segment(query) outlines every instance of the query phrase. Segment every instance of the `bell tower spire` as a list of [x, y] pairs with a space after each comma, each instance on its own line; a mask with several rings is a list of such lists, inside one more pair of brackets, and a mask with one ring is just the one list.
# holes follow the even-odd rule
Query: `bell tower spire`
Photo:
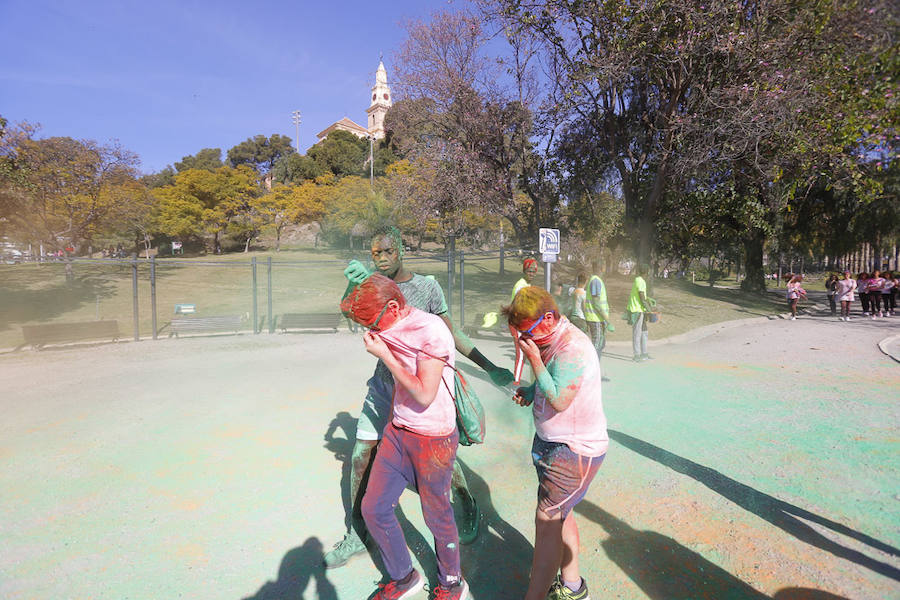
[[372, 89], [371, 102], [370, 106], [367, 110], [368, 118], [368, 130], [377, 140], [385, 137], [384, 118], [388, 110], [392, 105], [392, 98], [390, 89], [387, 83], [387, 74], [382, 60], [380, 60], [375, 79], [375, 84]]

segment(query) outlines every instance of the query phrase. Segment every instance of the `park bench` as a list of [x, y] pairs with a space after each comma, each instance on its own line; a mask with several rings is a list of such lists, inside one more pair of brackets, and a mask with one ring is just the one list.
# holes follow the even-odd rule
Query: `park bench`
[[170, 329], [169, 337], [176, 336], [183, 334], [237, 332], [242, 328], [243, 323], [243, 319], [241, 315], [226, 315], [224, 316], [218, 316], [198, 317], [194, 316], [173, 318], [169, 325]]
[[336, 333], [343, 317], [338, 313], [286, 313], [281, 315], [278, 321], [278, 327], [285, 333], [288, 329], [303, 330], [329, 329]]
[[116, 341], [119, 337], [118, 324], [116, 320], [99, 320], [95, 321], [64, 323], [55, 323], [35, 325], [26, 325], [22, 326], [25, 345], [30, 345], [35, 348], [39, 348], [49, 343], [97, 340], [107, 340]]

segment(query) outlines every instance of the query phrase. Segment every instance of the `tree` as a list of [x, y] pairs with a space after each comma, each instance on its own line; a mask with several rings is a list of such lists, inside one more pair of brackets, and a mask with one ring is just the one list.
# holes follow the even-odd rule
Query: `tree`
[[319, 174], [329, 172], [339, 177], [350, 175], [361, 175], [367, 172], [365, 167], [369, 152], [369, 142], [347, 131], [338, 130], [330, 133], [325, 140], [320, 141], [309, 149], [307, 156], [314, 161], [318, 168]]
[[235, 167], [242, 165], [249, 165], [261, 174], [267, 174], [281, 157], [294, 153], [290, 138], [279, 134], [272, 134], [271, 136], [257, 135], [244, 141], [228, 150], [227, 155], [228, 166]]
[[306, 224], [320, 219], [326, 213], [322, 199], [323, 193], [314, 182], [305, 182], [296, 186], [277, 185], [270, 193], [262, 195], [253, 202], [254, 209], [260, 216], [264, 224], [273, 228], [276, 234], [276, 252], [280, 250], [281, 233], [288, 224]]
[[157, 201], [146, 186], [138, 180], [130, 180], [110, 189], [109, 193], [117, 197], [112, 200], [113, 208], [101, 232], [102, 236], [108, 239], [125, 238], [136, 246], [142, 244], [146, 256], [149, 260], [153, 235], [158, 231], [157, 218]]
[[555, 149], [562, 177], [584, 189], [620, 188], [626, 204], [626, 216], [635, 226], [640, 260], [647, 260], [657, 241], [656, 228], [667, 216], [659, 210], [667, 193], [687, 193], [703, 187], [716, 196], [721, 186], [731, 187], [749, 210], [739, 235], [744, 242], [748, 267], [747, 288], [762, 288], [762, 255], [767, 239], [776, 237], [781, 213], [808, 190], [811, 175], [827, 166], [833, 181], [864, 181], [847, 147], [871, 148], [869, 139], [896, 126], [888, 102], [876, 103], [863, 97], [892, 97], [885, 76], [896, 63], [896, 8], [876, 0], [846, 4], [796, 0], [790, 2], [696, 3], [680, 0], [662, 2], [598, 1], [579, 2], [498, 0], [489, 3], [502, 18], [539, 40], [550, 84], [543, 106], [562, 126]]
[[241, 238], [246, 248], [258, 232], [260, 224], [251, 209], [252, 200], [260, 195], [261, 191], [256, 182], [256, 172], [248, 166], [243, 165], [236, 168], [222, 167], [213, 172], [200, 169], [190, 169], [175, 176], [175, 184], [152, 190], [159, 201], [158, 225], [162, 234], [177, 238], [208, 236], [212, 252], [221, 252], [221, 235], [227, 231]]
[[273, 181], [284, 184], [299, 184], [308, 180], [313, 180], [327, 172], [326, 168], [318, 163], [310, 156], [294, 153], [281, 157], [274, 166], [272, 170]]
[[334, 240], [348, 240], [352, 245], [352, 238], [365, 236], [379, 226], [390, 222], [392, 213], [390, 204], [385, 197], [383, 182], [379, 181], [373, 189], [368, 179], [356, 176], [346, 176], [330, 184], [322, 185], [321, 189], [323, 193], [322, 200], [326, 213], [322, 222], [324, 234]]
[[0, 115], [0, 235], [4, 235], [13, 215], [14, 206], [18, 199], [18, 195], [21, 191], [24, 180], [20, 165], [17, 163], [16, 148], [21, 135], [20, 131], [8, 128], [8, 121]]
[[167, 165], [165, 168], [158, 172], [144, 175], [140, 178], [141, 183], [148, 188], [156, 188], [174, 184], [175, 172], [171, 165]]
[[66, 269], [67, 281], [73, 280], [71, 257], [78, 254], [105, 225], [110, 215], [124, 199], [118, 188], [133, 184], [136, 177], [137, 156], [115, 144], [102, 145], [90, 140], [77, 140], [67, 137], [54, 137], [38, 140], [26, 135], [19, 139], [14, 151], [15, 161], [20, 169], [21, 179], [16, 185], [9, 217], [10, 227], [18, 239], [41, 244], [53, 251], [64, 251], [67, 258]]
[[[507, 217], [522, 243], [535, 230], [537, 221], [550, 217], [555, 211], [554, 196], [548, 196], [536, 185], [530, 186], [526, 172], [531, 149], [532, 119], [525, 103], [524, 68], [515, 71], [517, 87], [512, 95], [499, 84], [502, 75], [486, 52], [486, 38], [479, 18], [465, 14], [442, 13], [434, 16], [430, 23], [410, 22], [406, 27], [408, 37], [401, 50], [397, 68], [401, 99], [388, 114], [385, 122], [397, 151], [417, 163], [432, 161], [431, 169], [444, 185], [431, 188], [441, 197], [431, 198], [445, 225], [450, 223], [454, 210], [461, 214], [471, 206], [454, 203], [475, 201], [481, 205], [481, 211]], [[533, 202], [524, 213], [514, 197], [519, 189], [524, 189]], [[451, 229], [459, 230], [462, 222], [458, 221]], [[453, 190], [458, 193], [448, 194], [444, 190]]]
[[221, 156], [222, 152], [220, 148], [204, 148], [195, 155], [184, 156], [180, 162], [175, 162], [175, 168], [179, 173], [191, 169], [204, 169], [210, 171], [214, 171], [223, 166], [223, 164]]

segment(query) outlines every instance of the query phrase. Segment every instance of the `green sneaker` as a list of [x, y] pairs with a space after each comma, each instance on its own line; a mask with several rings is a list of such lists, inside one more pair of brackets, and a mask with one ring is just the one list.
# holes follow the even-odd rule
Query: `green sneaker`
[[558, 574], [550, 589], [547, 600], [590, 600], [590, 598], [585, 580], [582, 577], [580, 589], [574, 592], [563, 584]]
[[324, 564], [327, 569], [337, 568], [346, 564], [352, 557], [366, 552], [367, 548], [356, 532], [351, 530], [340, 542], [336, 543], [333, 549], [324, 555]]

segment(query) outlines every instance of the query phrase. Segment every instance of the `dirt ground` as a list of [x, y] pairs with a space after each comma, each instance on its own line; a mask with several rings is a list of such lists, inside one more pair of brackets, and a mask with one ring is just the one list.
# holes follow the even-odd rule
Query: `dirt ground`
[[[347, 461], [365, 382], [374, 365], [356, 334], [203, 337], [0, 354], [0, 539], [0, 597], [7, 599], [286, 599], [363, 600], [383, 577], [377, 561], [364, 556], [337, 570], [322, 570], [322, 556], [344, 533]], [[795, 321], [760, 320], [653, 347], [654, 360], [638, 364], [630, 361], [630, 348], [615, 344], [604, 358], [604, 401], [612, 439], [609, 453], [585, 501], [577, 509], [582, 541], [582, 570], [595, 599], [900, 599], [900, 430], [900, 366], [877, 349], [876, 342], [899, 331], [900, 319], [843, 323], [823, 316]], [[533, 430], [530, 414], [466, 364], [488, 413], [488, 440], [483, 446], [459, 450], [471, 488], [483, 511], [482, 536], [462, 552], [464, 572], [476, 600], [520, 599], [527, 584], [532, 546], [536, 481], [529, 454]], [[401, 499], [402, 521], [417, 564], [434, 585], [437, 566], [415, 493], [407, 491]], [[483, 354], [511, 364], [512, 347], [505, 339], [476, 340]]]

